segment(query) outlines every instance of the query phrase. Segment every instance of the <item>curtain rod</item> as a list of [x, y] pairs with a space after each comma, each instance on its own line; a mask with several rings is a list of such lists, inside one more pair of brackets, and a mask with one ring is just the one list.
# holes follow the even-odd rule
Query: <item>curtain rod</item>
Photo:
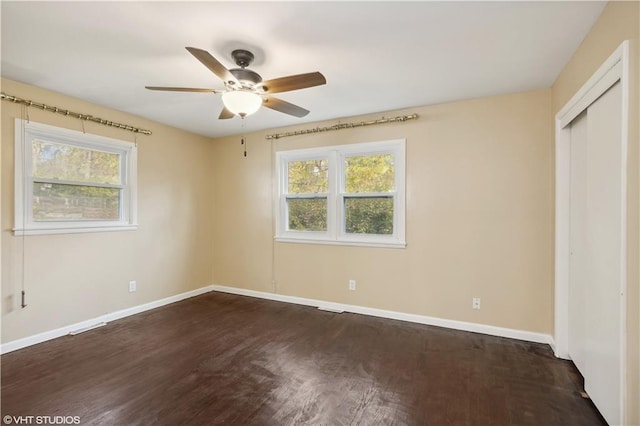
[[57, 107], [27, 100], [14, 96], [8, 95], [3, 92], [0, 95], [0, 99], [29, 106], [38, 108], [43, 110], [61, 114], [66, 116], [70, 116], [77, 119], [90, 121], [107, 126], [114, 127], [136, 133], [141, 133], [147, 135], [151, 135], [152, 131], [138, 128], [124, 124], [115, 122], [86, 114], [81, 114]]
[[293, 136], [317, 133], [358, 127], [395, 122], [402, 122], [418, 118], [418, 114], [414, 113], [409, 115], [399, 116], [387, 118], [383, 118], [376, 120], [357, 122], [359, 123], [342, 123], [330, 126], [319, 128], [321, 127], [290, 132], [271, 134], [265, 136], [267, 140]]

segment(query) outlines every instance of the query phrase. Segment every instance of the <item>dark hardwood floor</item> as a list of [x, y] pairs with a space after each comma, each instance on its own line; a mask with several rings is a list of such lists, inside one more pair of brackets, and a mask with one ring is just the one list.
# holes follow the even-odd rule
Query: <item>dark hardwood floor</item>
[[580, 397], [581, 379], [572, 363], [554, 358], [549, 346], [360, 315], [329, 313], [306, 307], [219, 293], [210, 293], [110, 323], [106, 326], [79, 335], [60, 338], [2, 356], [1, 415], [79, 416], [83, 425], [281, 425], [298, 424], [321, 425], [599, 425], [604, 423], [590, 401]]

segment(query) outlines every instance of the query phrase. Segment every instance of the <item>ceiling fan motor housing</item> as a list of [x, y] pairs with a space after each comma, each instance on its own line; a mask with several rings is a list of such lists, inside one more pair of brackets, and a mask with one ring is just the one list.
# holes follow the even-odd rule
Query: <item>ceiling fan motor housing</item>
[[262, 77], [257, 73], [246, 68], [253, 62], [254, 56], [249, 50], [238, 49], [231, 52], [231, 56], [239, 68], [231, 69], [229, 70], [234, 76], [241, 83], [243, 87], [252, 88], [259, 83], [262, 82]]
[[229, 70], [243, 86], [252, 88], [254, 86], [263, 81], [261, 76], [255, 72], [245, 68], [235, 68]]

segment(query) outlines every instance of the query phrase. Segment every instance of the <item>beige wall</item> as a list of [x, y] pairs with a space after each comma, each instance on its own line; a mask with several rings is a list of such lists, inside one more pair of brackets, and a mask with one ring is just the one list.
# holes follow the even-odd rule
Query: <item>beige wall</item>
[[630, 40], [631, 74], [629, 144], [628, 177], [628, 253], [627, 332], [627, 379], [626, 424], [635, 425], [640, 424], [640, 355], [639, 351], [640, 333], [640, 324], [639, 311], [640, 303], [639, 274], [640, 252], [638, 248], [640, 237], [640, 217], [638, 213], [638, 203], [640, 195], [639, 178], [640, 159], [639, 136], [640, 68], [637, 63], [640, 56], [640, 2], [609, 2], [599, 19], [572, 58], [560, 74], [553, 86], [554, 114], [558, 112], [617, 47], [625, 40]]
[[[213, 203], [211, 188], [211, 140], [140, 118], [34, 87], [2, 79], [2, 91], [20, 97], [153, 130], [152, 136], [138, 135], [138, 207], [139, 229], [135, 231], [14, 237], [11, 231], [13, 224], [13, 169], [14, 119], [21, 116], [21, 106], [2, 101], [1, 207], [2, 277], [2, 343], [89, 319], [107, 313], [174, 295], [210, 284], [212, 280], [211, 212]], [[29, 120], [81, 131], [80, 121], [30, 108]], [[133, 133], [86, 122], [86, 132], [132, 141]], [[28, 308], [19, 308], [23, 264]], [[137, 280], [138, 292], [128, 293], [129, 280]]]
[[[243, 158], [238, 136], [217, 140], [214, 147], [214, 283], [397, 311], [545, 333], [552, 333], [553, 232], [553, 138], [551, 115], [552, 102], [550, 89], [390, 112], [386, 116], [417, 111], [421, 118], [413, 121], [280, 139], [272, 144], [264, 138], [268, 132], [250, 133], [248, 158]], [[325, 145], [407, 138], [407, 249], [368, 248], [284, 243], [273, 244], [272, 151]], [[471, 297], [482, 297], [482, 310], [471, 310]], [[358, 291], [346, 290], [348, 279], [357, 279]], [[358, 121], [382, 116], [348, 118], [342, 121]], [[324, 123], [315, 123], [301, 128], [315, 127]]]

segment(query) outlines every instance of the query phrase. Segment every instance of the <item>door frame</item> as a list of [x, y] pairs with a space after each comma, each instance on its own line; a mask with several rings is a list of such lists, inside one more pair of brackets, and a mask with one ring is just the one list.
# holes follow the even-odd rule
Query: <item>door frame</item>
[[621, 160], [622, 174], [620, 186], [622, 192], [621, 245], [620, 281], [619, 285], [620, 295], [620, 323], [621, 327], [620, 346], [621, 360], [620, 418], [624, 418], [624, 404], [626, 397], [626, 345], [627, 245], [627, 168], [629, 113], [629, 41], [625, 40], [609, 57], [557, 114], [555, 118], [555, 248], [555, 340], [554, 351], [557, 358], [570, 359], [568, 350], [569, 320], [569, 294], [570, 234], [570, 171], [571, 153], [570, 149], [571, 131], [568, 124], [619, 80], [622, 94], [621, 141]]

